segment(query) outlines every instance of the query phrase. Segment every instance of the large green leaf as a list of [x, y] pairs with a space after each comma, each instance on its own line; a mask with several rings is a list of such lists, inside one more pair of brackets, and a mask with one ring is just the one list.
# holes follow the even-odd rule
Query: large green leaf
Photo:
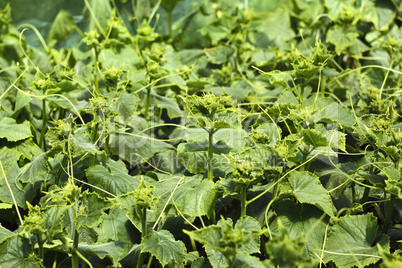
[[144, 162], [153, 156], [157, 153], [162, 152], [173, 147], [170, 144], [151, 137], [147, 135], [141, 133], [141, 134], [122, 133], [120, 134], [112, 134], [110, 140], [111, 151], [116, 155], [117, 155], [124, 159], [134, 166]]
[[[362, 267], [376, 262], [381, 259], [378, 248], [374, 242], [376, 238], [378, 226], [377, 223], [377, 218], [370, 213], [363, 215], [355, 215], [343, 217], [336, 222], [331, 231], [326, 242], [324, 260], [326, 262], [333, 261], [339, 268], [347, 268], [357, 266]], [[383, 235], [378, 243], [383, 248], [388, 251], [389, 249], [389, 238], [387, 235]]]
[[2, 242], [9, 237], [13, 236], [15, 234], [12, 232], [0, 225], [0, 243]]
[[280, 220], [284, 226], [288, 228], [290, 237], [295, 239], [301, 235], [306, 238], [305, 256], [315, 259], [320, 255], [326, 232], [326, 226], [328, 222], [328, 217], [322, 218], [323, 214], [321, 210], [314, 206], [306, 204], [303, 205], [297, 204], [290, 200], [282, 201], [274, 207], [277, 217], [270, 225], [271, 231], [274, 235], [279, 235], [280, 231], [278, 220]]
[[151, 230], [143, 239], [141, 247], [141, 252], [149, 252], [155, 256], [159, 260], [163, 267], [167, 265], [172, 260], [176, 267], [181, 267], [185, 259], [187, 251], [185, 246], [182, 241], [176, 241], [173, 236], [170, 232], [166, 230], [162, 230], [158, 232]]
[[48, 41], [60, 41], [66, 39], [74, 30], [75, 24], [73, 16], [67, 11], [62, 9], [63, 10], [60, 10], [55, 19], [50, 29], [48, 36]]
[[[131, 176], [126, 173], [128, 173], [127, 169], [125, 165], [122, 161], [115, 161], [111, 159], [107, 159], [107, 167], [100, 165], [96, 165], [89, 168], [86, 171], [88, 182], [104, 190], [117, 196], [123, 194], [133, 191], [140, 185], [140, 178]], [[102, 190], [97, 192], [105, 194]]]
[[81, 205], [81, 209], [80, 213], [76, 218], [76, 228], [78, 229], [84, 225], [90, 227], [97, 223], [101, 220], [101, 212], [112, 207], [112, 203], [102, 198], [96, 193], [91, 193], [88, 191], [83, 192], [80, 197]]
[[127, 217], [127, 211], [117, 206], [112, 208], [108, 214], [104, 213], [101, 217], [101, 220], [99, 226], [95, 227], [96, 233], [97, 231], [98, 236], [97, 243], [105, 243], [111, 241], [131, 242], [133, 238], [133, 234], [134, 228], [129, 221]]
[[22, 237], [18, 235], [14, 235], [4, 240], [0, 245], [0, 254], [1, 266], [3, 267], [18, 268], [16, 267], [25, 268], [38, 268], [42, 267], [42, 261], [35, 257], [32, 251], [32, 246], [29, 239]]
[[178, 187], [173, 196], [173, 200], [175, 205], [178, 210], [185, 215], [190, 216], [194, 216], [211, 215], [213, 209], [214, 211], [217, 194], [214, 183], [208, 180], [202, 180], [198, 177], [194, 177], [188, 181]]
[[33, 183], [38, 180], [39, 177], [47, 172], [48, 172], [48, 165], [45, 152], [42, 154], [34, 158], [27, 168], [23, 171], [19, 178], [21, 182], [26, 183]]
[[86, 6], [87, 10], [87, 15], [89, 18], [89, 29], [91, 30], [96, 29], [100, 32], [104, 34], [106, 34], [108, 20], [110, 19], [112, 13], [112, 9], [110, 4], [108, 0], [88, 0], [88, 6]]
[[335, 45], [335, 50], [338, 55], [339, 55], [346, 52], [345, 50], [351, 46], [355, 41], [359, 35], [356, 31], [345, 29], [341, 26], [336, 25], [327, 31], [327, 41]]
[[14, 198], [19, 207], [26, 209], [27, 208], [26, 201], [31, 202], [35, 196], [36, 192], [40, 185], [38, 184], [22, 184], [17, 178], [20, 173], [20, 170], [17, 162], [21, 155], [22, 154], [17, 151], [6, 148], [0, 150], [0, 162], [4, 170], [5, 176], [4, 178], [3, 170], [0, 169], [0, 201], [11, 204], [15, 203], [14, 202]]
[[123, 92], [119, 97], [116, 104], [116, 109], [121, 116], [123, 116], [124, 119], [128, 119], [133, 116], [136, 109], [139, 98], [135, 93], [131, 93]]
[[9, 141], [18, 141], [32, 136], [29, 123], [26, 121], [20, 124], [17, 124], [15, 120], [11, 118], [7, 117], [5, 117], [0, 120], [0, 138], [5, 138]]
[[327, 214], [332, 217], [336, 216], [334, 213], [336, 210], [333, 204], [330, 196], [328, 192], [321, 184], [318, 177], [311, 173], [306, 171], [306, 172], [293, 171], [290, 175], [288, 179], [293, 190], [295, 196], [299, 202], [304, 203], [311, 204], [316, 206], [322, 210]]
[[114, 266], [118, 266], [119, 264], [120, 256], [124, 254], [124, 253], [128, 251], [130, 244], [124, 242], [118, 241], [107, 242], [109, 243], [97, 244], [87, 245], [79, 243], [78, 250], [82, 252], [87, 257], [95, 255], [102, 259], [106, 257], [107, 257], [113, 261]]
[[368, 1], [363, 1], [363, 19], [373, 23], [377, 31], [382, 31], [387, 30], [392, 22], [394, 21], [396, 13], [394, 4], [390, 1], [381, 1], [372, 0]]

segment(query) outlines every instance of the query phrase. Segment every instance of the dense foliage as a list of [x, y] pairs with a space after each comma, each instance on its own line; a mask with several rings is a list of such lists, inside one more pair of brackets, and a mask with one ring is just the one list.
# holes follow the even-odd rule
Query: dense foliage
[[402, 211], [402, 122], [401, 118], [402, 0], [159, 0], [9, 1], [0, 0], [0, 267], [291, 267], [401, 267]]

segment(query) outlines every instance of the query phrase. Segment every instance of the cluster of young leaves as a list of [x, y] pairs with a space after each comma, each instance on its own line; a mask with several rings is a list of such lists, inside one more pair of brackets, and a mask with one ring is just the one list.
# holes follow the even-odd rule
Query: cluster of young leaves
[[185, 267], [363, 267], [369, 265], [396, 267], [401, 264], [400, 247], [401, 197], [401, 86], [402, 34], [400, 23], [402, 7], [401, 1], [349, 0], [277, 0], [273, 1], [207, 0], [95, 0], [60, 2], [44, 1], [43, 10], [21, 0], [0, 1], [0, 242], [0, 264], [5, 267]]

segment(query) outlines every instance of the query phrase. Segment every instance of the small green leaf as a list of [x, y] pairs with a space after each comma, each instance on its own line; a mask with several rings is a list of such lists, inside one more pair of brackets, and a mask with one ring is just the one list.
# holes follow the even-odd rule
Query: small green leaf
[[9, 141], [17, 141], [22, 140], [28, 138], [32, 136], [29, 123], [26, 121], [20, 124], [17, 124], [15, 120], [11, 118], [7, 117], [4, 117], [4, 118], [0, 120], [0, 138], [5, 138]]
[[166, 230], [162, 230], [158, 232], [151, 230], [143, 239], [141, 247], [142, 247], [141, 252], [148, 252], [155, 256], [159, 260], [163, 267], [167, 265], [171, 261], [179, 266], [183, 264], [186, 257], [186, 247], [182, 241], [176, 241], [173, 236], [170, 232]]

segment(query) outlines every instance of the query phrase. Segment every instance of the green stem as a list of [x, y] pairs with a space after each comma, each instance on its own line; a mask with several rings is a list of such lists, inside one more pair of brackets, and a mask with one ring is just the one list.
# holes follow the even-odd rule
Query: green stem
[[41, 135], [40, 140], [39, 147], [43, 147], [44, 151], [46, 151], [45, 133], [46, 129], [47, 120], [46, 103], [45, 99], [43, 99], [42, 102], [42, 111], [43, 115], [42, 122]]
[[36, 235], [38, 246], [38, 257], [43, 260], [44, 258], [44, 253], [43, 246], [42, 235], [41, 233], [37, 233]]
[[213, 139], [214, 131], [212, 128], [209, 132], [209, 139], [208, 156], [208, 179], [212, 181], [213, 181]]
[[154, 255], [150, 255], [152, 256], [150, 257], [147, 265], [147, 268], [150, 268], [151, 266]]
[[363, 203], [367, 202], [369, 196], [370, 190], [369, 186], [368, 188], [367, 186], [364, 191], [363, 195], [360, 201], [361, 204], [365, 204]]
[[63, 170], [63, 167], [65, 167], [67, 163], [68, 159], [67, 155], [65, 154], [64, 153], [63, 158], [57, 171], [55, 175], [55, 185], [59, 185], [60, 186], [59, 184], [61, 175]]
[[105, 139], [105, 145], [104, 149], [107, 156], [110, 156], [109, 143], [109, 138], [110, 140], [108, 133]]
[[150, 92], [151, 90], [149, 86], [147, 89], [146, 101], [145, 105], [145, 109], [144, 114], [145, 118], [149, 124], [150, 118], [149, 112], [150, 100]]
[[247, 204], [246, 195], [246, 190], [247, 192], [246, 186], [242, 185], [240, 191], [241, 210], [241, 217], [245, 217], [246, 215], [246, 208]]
[[94, 67], [94, 95], [97, 96], [99, 92], [98, 89], [99, 89], [98, 80], [98, 51], [96, 47], [94, 49], [95, 58]]
[[387, 233], [389, 228], [391, 224], [391, 219], [393, 212], [395, 200], [396, 195], [391, 194], [391, 198], [388, 206], [386, 212], [385, 220], [382, 233], [385, 234]]
[[172, 31], [172, 9], [169, 13], [168, 11], [168, 17], [169, 33], [169, 39], [172, 39], [172, 34], [173, 36]]
[[[142, 210], [142, 233], [141, 235], [142, 239], [146, 236], [147, 232], [146, 221], [146, 207], [143, 207]], [[144, 262], [145, 256], [143, 252], [141, 252], [139, 257], [138, 259], [137, 268], [141, 268]]]
[[72, 258], [72, 268], [78, 268], [78, 255], [77, 253], [79, 241], [79, 232], [76, 230], [75, 230], [73, 243]]
[[[93, 121], [95, 122], [94, 131], [93, 129], [92, 136], [92, 142], [96, 142], [98, 138], [98, 128], [99, 126], [98, 121], [98, 117], [97, 113], [94, 117]], [[90, 166], [94, 166], [95, 162], [95, 155], [90, 155]]]

